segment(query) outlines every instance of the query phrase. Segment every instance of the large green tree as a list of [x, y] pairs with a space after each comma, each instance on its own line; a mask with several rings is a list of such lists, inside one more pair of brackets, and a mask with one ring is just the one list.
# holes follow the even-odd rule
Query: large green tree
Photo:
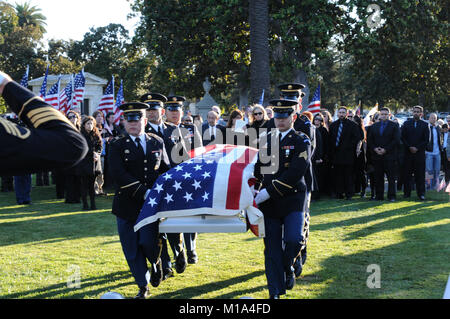
[[[423, 0], [370, 1], [360, 0], [350, 0], [349, 5], [356, 10], [358, 17], [350, 34], [346, 39], [345, 50], [353, 56], [352, 66], [353, 76], [363, 98], [372, 102], [379, 101], [381, 105], [388, 105], [394, 102], [404, 106], [421, 105], [428, 109], [447, 109], [449, 105], [448, 93], [449, 87], [449, 60], [450, 49], [449, 44], [448, 1], [440, 0], [433, 1]], [[370, 4], [378, 4], [381, 18], [378, 25], [371, 23], [375, 13], [367, 10]]]

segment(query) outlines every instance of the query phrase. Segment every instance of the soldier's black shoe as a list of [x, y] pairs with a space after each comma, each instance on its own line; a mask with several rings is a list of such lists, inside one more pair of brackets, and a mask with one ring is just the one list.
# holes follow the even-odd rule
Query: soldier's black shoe
[[293, 270], [291, 266], [291, 269], [288, 269], [285, 274], [286, 276], [286, 289], [288, 290], [292, 290], [295, 285], [295, 275]]
[[174, 272], [173, 272], [172, 268], [166, 268], [164, 269], [163, 270], [163, 277], [162, 279], [163, 281], [174, 276]]
[[161, 261], [159, 258], [156, 264], [152, 264], [151, 270], [151, 274], [150, 281], [151, 285], [156, 288], [157, 287], [159, 286], [161, 282], [163, 277], [163, 273], [162, 268]]
[[421, 195], [420, 197], [419, 195], [419, 200], [422, 201], [426, 200], [425, 199], [425, 196]]
[[270, 295], [270, 299], [280, 299], [280, 296], [278, 295]]
[[302, 266], [306, 263], [307, 255], [307, 247], [305, 246], [303, 250], [301, 252], [301, 260]]
[[300, 256], [295, 260], [294, 265], [294, 273], [296, 278], [300, 277], [301, 274], [303, 269], [302, 263], [301, 261], [302, 257]]
[[136, 299], [145, 299], [149, 297], [150, 295], [149, 288], [147, 287], [140, 287], [139, 290], [138, 294], [133, 298]]
[[176, 272], [179, 273], [179, 274], [184, 272], [187, 266], [187, 263], [185, 254], [184, 250], [180, 252], [176, 258], [175, 265]]
[[190, 264], [194, 264], [198, 263], [198, 256], [195, 250], [191, 251], [189, 251], [187, 252], [188, 262]]

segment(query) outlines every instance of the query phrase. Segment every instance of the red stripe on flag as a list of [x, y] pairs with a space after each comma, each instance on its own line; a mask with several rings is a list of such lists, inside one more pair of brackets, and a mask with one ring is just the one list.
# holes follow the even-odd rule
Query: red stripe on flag
[[247, 148], [243, 155], [233, 163], [230, 168], [230, 172], [228, 184], [227, 197], [226, 209], [235, 210], [239, 209], [239, 207], [241, 192], [242, 187], [238, 187], [235, 185], [242, 185], [243, 177], [243, 171], [252, 160], [257, 153], [253, 149]]

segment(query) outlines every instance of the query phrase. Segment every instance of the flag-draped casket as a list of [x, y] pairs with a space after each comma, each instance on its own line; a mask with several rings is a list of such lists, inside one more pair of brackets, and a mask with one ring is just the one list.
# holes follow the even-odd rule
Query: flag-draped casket
[[257, 160], [258, 150], [250, 147], [229, 145], [212, 145], [193, 150], [190, 155], [191, 159], [173, 168], [158, 178], [146, 199], [135, 226], [135, 231], [162, 218], [204, 215], [227, 216], [236, 216], [245, 210], [249, 228], [259, 237], [264, 237], [264, 223], [263, 214], [258, 210], [254, 201], [254, 166]]

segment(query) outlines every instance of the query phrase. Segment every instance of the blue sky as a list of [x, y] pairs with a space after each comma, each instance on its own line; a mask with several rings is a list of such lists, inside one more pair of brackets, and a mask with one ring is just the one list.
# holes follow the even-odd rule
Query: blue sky
[[42, 10], [42, 14], [47, 17], [47, 34], [44, 35], [44, 39], [82, 40], [85, 33], [88, 32], [90, 27], [99, 27], [108, 25], [110, 23], [119, 23], [123, 25], [130, 31], [130, 35], [133, 35], [134, 26], [139, 19], [127, 20], [127, 16], [131, 11], [129, 3], [125, 0], [44, 0], [5, 0], [10, 4], [19, 3], [30, 2], [32, 6], [36, 6]]

